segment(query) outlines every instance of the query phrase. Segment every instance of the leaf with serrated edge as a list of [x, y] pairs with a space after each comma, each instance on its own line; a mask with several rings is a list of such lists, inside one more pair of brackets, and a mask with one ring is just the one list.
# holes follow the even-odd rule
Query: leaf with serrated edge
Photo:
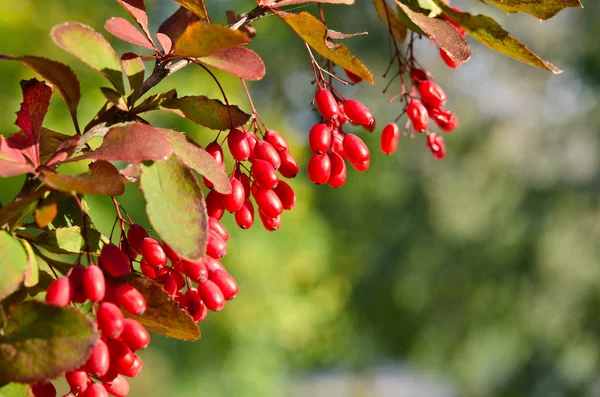
[[161, 109], [171, 111], [180, 116], [189, 119], [195, 123], [214, 130], [228, 130], [245, 124], [249, 121], [250, 116], [234, 105], [227, 106], [217, 99], [211, 99], [205, 96], [185, 96], [187, 97], [169, 99], [164, 101], [160, 105]]
[[40, 163], [50, 166], [54, 165], [67, 159], [74, 151], [78, 144], [80, 139], [79, 135], [70, 136], [51, 130], [44, 128], [42, 128], [40, 136]]
[[328, 48], [326, 41], [327, 35], [327, 26], [325, 25], [311, 14], [304, 12], [297, 14], [292, 14], [278, 11], [277, 14], [284, 21], [297, 33], [299, 37], [305, 41], [321, 55], [337, 64], [341, 67], [353, 73], [367, 81], [373, 83], [374, 79], [371, 73], [359, 59], [353, 56], [345, 45], [340, 45], [332, 49]]
[[551, 18], [564, 9], [569, 7], [578, 8], [584, 8], [580, 0], [486, 0], [485, 2], [493, 4], [507, 12], [510, 13], [524, 12], [543, 20]]
[[160, 237], [178, 253], [191, 260], [197, 260], [205, 255], [207, 240], [207, 221], [206, 206], [199, 183], [190, 169], [182, 163], [177, 156], [173, 155], [164, 161], [158, 161], [148, 165], [142, 162], [142, 173], [140, 181], [140, 186], [146, 200], [146, 210], [151, 224]]
[[398, 42], [401, 43], [406, 39], [407, 33], [407, 26], [401, 19], [395, 10], [386, 3], [385, 0], [373, 0], [373, 3], [380, 19], [391, 29], [392, 33]]
[[80, 84], [75, 74], [70, 67], [58, 62], [45, 58], [34, 56], [23, 56], [17, 57], [7, 54], [0, 54], [0, 59], [15, 60], [19, 61], [28, 66], [51, 83], [60, 93], [66, 103], [77, 130], [78, 130], [77, 115], [77, 109], [80, 98]]
[[127, 124], [129, 125], [115, 127], [111, 128], [105, 136], [102, 144], [98, 149], [88, 152], [81, 156], [69, 159], [68, 161], [77, 161], [85, 159], [90, 159], [112, 161], [139, 162], [149, 160], [164, 160], [171, 154], [172, 150], [168, 140], [161, 132], [159, 128], [143, 124]]
[[51, 36], [55, 43], [64, 50], [75, 56], [85, 63], [105, 76], [120, 93], [124, 94], [124, 88], [121, 68], [118, 56], [114, 50], [105, 38], [90, 27], [81, 23], [69, 22], [60, 25], [54, 26], [51, 32]]
[[210, 22], [207, 10], [205, 5], [204, 0], [174, 0], [178, 3], [187, 9], [191, 11], [198, 17], [202, 20], [206, 22]]
[[222, 71], [229, 73], [246, 80], [259, 80], [263, 78], [266, 72], [265, 64], [260, 56], [253, 51], [244, 47], [233, 47], [218, 52], [207, 57], [198, 58], [199, 61], [207, 65], [212, 66]]
[[69, 307], [63, 308], [36, 301], [28, 301], [18, 306], [10, 313], [10, 317], [4, 331], [4, 335], [0, 335], [0, 379], [7, 381], [30, 382], [39, 380], [56, 378], [66, 371], [76, 368], [85, 363], [98, 337], [91, 319], [77, 309]]
[[183, 33], [175, 42], [175, 55], [182, 57], [191, 57], [196, 58], [208, 56], [225, 49], [249, 43], [250, 39], [244, 32], [233, 30], [223, 25], [211, 24], [200, 21], [189, 25]]
[[154, 50], [152, 43], [148, 40], [146, 36], [127, 20], [119, 17], [113, 17], [107, 21], [104, 27], [106, 30], [114, 36], [124, 41], [152, 50]]
[[165, 336], [182, 340], [195, 340], [199, 339], [201, 335], [198, 327], [191, 316], [185, 311], [181, 309], [177, 303], [164, 291], [163, 287], [158, 284], [154, 281], [148, 278], [135, 275], [126, 277], [127, 282], [138, 290], [144, 297], [146, 301], [146, 309], [141, 316], [131, 316], [126, 313], [127, 316], [135, 319], [143, 325], [148, 330]]
[[39, 269], [35, 255], [35, 254], [29, 242], [23, 239], [19, 239], [19, 241], [25, 250], [27, 257], [27, 266], [26, 270], [24, 274], [24, 286], [28, 288], [34, 286], [38, 283], [39, 279]]
[[119, 172], [113, 165], [106, 161], [99, 160], [89, 165], [89, 172], [76, 175], [71, 175], [59, 174], [49, 170], [41, 170], [40, 178], [44, 184], [53, 189], [66, 192], [74, 192], [86, 194], [101, 194], [113, 196], [118, 196], [124, 193], [125, 188]]
[[25, 250], [18, 240], [6, 231], [0, 231], [0, 253], [2, 253], [2, 270], [0, 273], [0, 301], [17, 289], [24, 278], [28, 266], [27, 255]]
[[161, 130], [170, 140], [174, 152], [184, 164], [198, 172], [213, 184], [216, 191], [222, 194], [227, 194], [231, 193], [231, 183], [223, 166], [218, 163], [211, 155], [183, 133], [166, 129]]
[[446, 5], [440, 0], [436, 0], [446, 15], [465, 30], [474, 38], [491, 48], [505, 55], [539, 68], [547, 70], [555, 74], [562, 73], [562, 70], [550, 63], [543, 60], [523, 44], [512, 36], [495, 21], [491, 18], [483, 15], [475, 15], [465, 12], [458, 12]]

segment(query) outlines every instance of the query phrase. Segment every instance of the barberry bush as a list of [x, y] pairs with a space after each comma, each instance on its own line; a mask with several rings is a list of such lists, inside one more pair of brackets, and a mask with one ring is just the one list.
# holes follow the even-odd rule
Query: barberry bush
[[[49, 36], [55, 44], [106, 78], [106, 86], [98, 87], [104, 98], [92, 120], [81, 121], [77, 110], [82, 95], [78, 78], [68, 65], [34, 55], [0, 54], [0, 59], [19, 62], [35, 71], [40, 77], [20, 82], [23, 100], [16, 116], [17, 133], [0, 137], [0, 178], [25, 175], [25, 182], [16, 197], [0, 209], [0, 247], [2, 266], [0, 277], [0, 394], [14, 396], [56, 396], [53, 380], [64, 377], [73, 396], [126, 396], [130, 389], [127, 379], [137, 376], [144, 365], [137, 352], [150, 344], [151, 332], [183, 340], [200, 339], [199, 324], [230, 305], [238, 293], [238, 282], [220, 261], [228, 252], [229, 234], [221, 219], [230, 215], [241, 230], [260, 226], [270, 233], [281, 228], [285, 212], [293, 209], [299, 199], [289, 181], [303, 171], [313, 183], [338, 188], [345, 184], [351, 168], [361, 173], [369, 169], [371, 149], [394, 155], [402, 138], [436, 160], [449, 156], [443, 138], [459, 130], [458, 117], [446, 105], [448, 99], [442, 85], [417, 58], [413, 47], [417, 40], [430, 40], [443, 63], [453, 69], [472, 58], [469, 37], [507, 56], [557, 74], [562, 70], [537, 56], [491, 18], [454, 8], [444, 0], [372, 0], [381, 23], [371, 28], [388, 32], [390, 48], [388, 70], [378, 72], [388, 80], [380, 105], [394, 107], [397, 118], [377, 123], [371, 111], [358, 99], [344, 96], [347, 85], [374, 83], [374, 73], [341, 42], [366, 32], [341, 33], [329, 27], [322, 3], [336, 4], [335, 13], [351, 13], [354, 0], [297, 0], [263, 1], [244, 15], [229, 10], [223, 19], [211, 14], [203, 0], [175, 0], [181, 7], [161, 24], [157, 32], [150, 31], [144, 0], [115, 0], [131, 18], [111, 17], [103, 28], [114, 37], [136, 46], [136, 52], [117, 53], [98, 29], [76, 22], [57, 21]], [[314, 96], [303, 99], [320, 119], [307, 133], [307, 144], [312, 154], [305, 165], [298, 162], [284, 133], [270, 128], [253, 103], [251, 82], [261, 80], [267, 71], [261, 56], [245, 45], [261, 39], [260, 18], [275, 15], [298, 36], [297, 45], [306, 47], [306, 67], [312, 69]], [[212, 77], [222, 96], [212, 99], [200, 93], [182, 96], [163, 79], [181, 70], [194, 67]], [[510, 13], [522, 12], [547, 20], [566, 7], [581, 7], [579, 0], [487, 1]], [[148, 122], [153, 112], [171, 112], [213, 132], [207, 145], [201, 145], [182, 132]], [[115, 220], [110, 234], [102, 235], [93, 223], [85, 195], [104, 195], [113, 202]], [[54, 89], [62, 96], [74, 131], [54, 131], [43, 126]], [[141, 190], [151, 230], [141, 227], [118, 200], [128, 184]], [[232, 104], [214, 69], [232, 75], [247, 96], [247, 102]], [[89, 163], [87, 172], [79, 174], [62, 173], [65, 165], [82, 161]], [[379, 145], [369, 148], [361, 135], [379, 134]], [[297, 6], [312, 4], [313, 14]], [[161, 93], [148, 94], [159, 86]]]

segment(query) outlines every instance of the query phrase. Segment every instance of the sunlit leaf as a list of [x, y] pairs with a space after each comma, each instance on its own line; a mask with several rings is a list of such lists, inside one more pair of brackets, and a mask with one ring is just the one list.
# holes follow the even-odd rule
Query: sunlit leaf
[[27, 254], [24, 248], [19, 242], [19, 240], [6, 231], [0, 231], [0, 252], [2, 255], [2, 271], [0, 271], [0, 301], [17, 289], [23, 280], [28, 267]]
[[79, 135], [70, 136], [51, 130], [42, 127], [40, 138], [40, 163], [50, 166], [54, 165], [67, 159], [74, 151], [78, 144], [80, 139]]
[[40, 178], [44, 184], [53, 189], [66, 192], [74, 192], [86, 194], [101, 194], [115, 196], [120, 195], [124, 193], [124, 185], [118, 170], [113, 165], [106, 161], [99, 160], [89, 165], [89, 172], [81, 174], [73, 175], [59, 174], [49, 170], [43, 170], [40, 175]]
[[48, 202], [50, 203], [41, 204], [35, 211], [34, 218], [36, 223], [39, 228], [44, 228], [53, 221], [57, 214], [58, 208], [55, 202]]
[[180, 98], [174, 98], [163, 101], [160, 105], [161, 109], [168, 110], [173, 112], [198, 124], [211, 129], [218, 130], [225, 130], [237, 127], [246, 124], [251, 117], [235, 105], [227, 105], [216, 99], [211, 99], [205, 96], [188, 96]]
[[13, 382], [0, 387], [0, 397], [34, 397], [33, 393], [31, 390], [29, 385], [27, 384]]
[[245, 33], [237, 30], [233, 30], [224, 25], [212, 24], [199, 21], [188, 26], [181, 36], [175, 42], [175, 55], [182, 57], [190, 57], [197, 58], [211, 55], [225, 49], [249, 43], [250, 39]]
[[100, 243], [102, 238], [99, 232], [93, 229], [85, 228], [85, 234], [90, 248], [86, 252], [84, 233], [79, 225], [71, 227], [63, 227], [51, 230], [46, 230], [35, 238], [34, 243], [37, 247], [43, 247], [49, 251], [57, 254], [68, 253], [93, 252], [98, 252], [100, 248]]
[[569, 7], [580, 8], [584, 8], [580, 0], [485, 0], [485, 2], [493, 4], [507, 12], [511, 13], [524, 12], [532, 15], [540, 19], [548, 19], [554, 16], [564, 9]]
[[154, 51], [152, 43], [148, 40], [146, 36], [141, 32], [127, 20], [119, 17], [113, 17], [107, 21], [104, 27], [109, 33], [122, 40]]
[[247, 80], [259, 80], [263, 78], [266, 72], [265, 64], [260, 56], [253, 51], [244, 47], [233, 47], [218, 52], [206, 57], [199, 58], [198, 60], [206, 64], [228, 73]]
[[39, 269], [35, 255], [35, 254], [31, 246], [27, 241], [23, 239], [19, 239], [19, 241], [25, 250], [27, 257], [27, 266], [26, 270], [24, 274], [24, 286], [28, 288], [35, 286], [39, 280]]
[[172, 43], [174, 42], [184, 33], [188, 26], [200, 20], [193, 12], [189, 10], [182, 6], [172, 15], [163, 22], [159, 28], [158, 32], [167, 36], [171, 39]]
[[[25, 158], [21, 151], [21, 145], [14, 145], [12, 139], [8, 140], [3, 136], [0, 135], [0, 177], [8, 177], [27, 173], [31, 173], [35, 171], [35, 167]], [[22, 135], [27, 147], [27, 137], [21, 132], [18, 134]]]
[[149, 30], [148, 17], [145, 8], [144, 0], [116, 0], [136, 21], [144, 33], [148, 40], [152, 43], [152, 36]]
[[180, 4], [187, 9], [193, 12], [200, 19], [205, 22], [210, 22], [207, 10], [205, 5], [204, 0], [174, 0]]
[[131, 90], [134, 92], [138, 91], [142, 84], [144, 80], [145, 74], [145, 66], [141, 58], [137, 55], [133, 53], [125, 53], [121, 58], [121, 63], [129, 81]]

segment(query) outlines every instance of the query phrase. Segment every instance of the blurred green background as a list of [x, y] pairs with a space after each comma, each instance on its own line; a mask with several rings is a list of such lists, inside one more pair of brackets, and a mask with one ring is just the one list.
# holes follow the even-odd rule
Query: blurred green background
[[[266, 233], [259, 224], [247, 232], [235, 228], [232, 215], [224, 218], [232, 236], [224, 263], [241, 284], [238, 298], [202, 323], [203, 338], [193, 344], [154, 336], [152, 346], [141, 353], [145, 369], [132, 383], [132, 396], [253, 396], [446, 397], [457, 396], [600, 396], [600, 209], [599, 205], [600, 71], [600, 2], [584, 0], [585, 10], [568, 10], [543, 24], [528, 15], [511, 16], [473, 0], [452, 2], [469, 11], [490, 14], [538, 53], [566, 70], [558, 77], [511, 60], [474, 43], [474, 58], [457, 70], [446, 69], [435, 47], [422, 39], [416, 54], [449, 94], [448, 106], [460, 116], [459, 129], [446, 137], [448, 158], [435, 162], [422, 139], [402, 138], [396, 155], [387, 157], [378, 152], [378, 134], [364, 135], [373, 152], [371, 169], [365, 174], [349, 171], [348, 184], [339, 190], [309, 184], [304, 173], [291, 182], [298, 195], [298, 207], [285, 214], [280, 232]], [[305, 165], [308, 157], [307, 132], [317, 119], [310, 107], [312, 70], [304, 47], [275, 16], [256, 22], [258, 35], [251, 47], [264, 58], [269, 73], [263, 81], [249, 83], [257, 108], [269, 127], [283, 132], [293, 144], [293, 154]], [[108, 36], [102, 25], [109, 17], [127, 14], [112, 0], [80, 1], [0, 0], [0, 52], [46, 56], [70, 64], [80, 78], [83, 94], [79, 115], [84, 125], [103, 103], [99, 87], [108, 85], [102, 77], [54, 45], [47, 34], [52, 26], [66, 21], [81, 21]], [[388, 61], [388, 36], [368, 0], [358, 0], [356, 7], [325, 7], [330, 28], [344, 32], [370, 31], [347, 42], [378, 79], [374, 87], [364, 84], [344, 89], [344, 95], [362, 100], [376, 113], [379, 129], [399, 113], [399, 104], [388, 105], [382, 75]], [[15, 133], [15, 115], [21, 100], [18, 81], [35, 75], [17, 62], [0, 63], [0, 132]], [[177, 88], [180, 95], [197, 94], [220, 97], [215, 85], [200, 68], [188, 68], [165, 80], [154, 92]], [[183, 131], [206, 144], [215, 134], [168, 113], [149, 117], [157, 125]], [[64, 102], [55, 93], [45, 127], [68, 133], [74, 133]], [[102, 197], [88, 196], [95, 225], [106, 234], [115, 217], [109, 202]], [[215, 22], [225, 23], [224, 10], [249, 11], [255, 4], [252, 0], [206, 1]], [[131, 185], [120, 201], [137, 222], [147, 225], [139, 189]], [[153, 29], [176, 9], [174, 1], [146, 0]], [[238, 79], [217, 72], [232, 101], [249, 110]], [[17, 193], [23, 178], [0, 179], [0, 199], [5, 203]], [[140, 50], [109, 36], [118, 52]], [[80, 172], [82, 164], [65, 167], [64, 172]]]

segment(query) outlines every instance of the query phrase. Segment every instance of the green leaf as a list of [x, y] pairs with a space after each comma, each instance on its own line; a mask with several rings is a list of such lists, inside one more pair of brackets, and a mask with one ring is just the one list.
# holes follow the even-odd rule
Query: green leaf
[[24, 218], [34, 213], [37, 206], [37, 201], [41, 199], [48, 190], [43, 187], [15, 201], [9, 203], [0, 209], [0, 228], [8, 224], [11, 228], [19, 218], [25, 219]]
[[219, 100], [215, 99], [211, 99], [205, 96], [187, 96], [185, 97], [168, 99], [160, 103], [161, 109], [170, 111], [195, 123], [214, 130], [228, 130], [246, 124], [251, 117], [234, 104], [228, 106]]
[[223, 166], [216, 162], [214, 158], [196, 143], [183, 133], [167, 129], [162, 129], [162, 131], [170, 140], [174, 152], [184, 164], [193, 169], [212, 182], [216, 191], [223, 194], [227, 194], [231, 193], [231, 183]]
[[0, 379], [6, 381], [29, 382], [45, 379], [51, 379], [59, 376], [66, 371], [74, 369], [80, 366], [85, 362], [98, 338], [91, 320], [79, 310], [69, 307], [62, 308], [36, 301], [28, 301], [16, 307], [10, 315], [8, 322], [4, 329], [4, 335], [0, 335]]
[[141, 86], [144, 80], [145, 74], [145, 66], [140, 56], [136, 54], [132, 53], [125, 53], [121, 58], [121, 62], [126, 74], [129, 81], [132, 92], [137, 92]]
[[563, 72], [554, 65], [541, 59], [522, 43], [513, 37], [499, 25], [496, 21], [489, 17], [482, 15], [475, 15], [465, 12], [458, 12], [446, 5], [440, 0], [436, 0], [438, 4], [446, 15], [465, 30], [473, 37], [489, 47], [505, 55], [536, 67], [550, 71], [556, 75]]
[[27, 267], [24, 276], [24, 286], [28, 288], [35, 286], [39, 280], [39, 269], [35, 255], [35, 254], [29, 242], [23, 239], [19, 239], [19, 241], [22, 245], [25, 250], [27, 257]]
[[9, 383], [1, 387], [0, 388], [0, 397], [34, 397], [29, 385], [21, 383], [16, 383], [12, 382], [14, 383]]
[[5, 231], [0, 231], [0, 255], [2, 258], [2, 271], [0, 271], [0, 301], [16, 290], [24, 279], [28, 264], [27, 253], [17, 238]]
[[373, 83], [374, 79], [371, 73], [359, 59], [353, 56], [345, 45], [338, 45], [332, 49], [328, 46], [326, 41], [327, 35], [327, 26], [311, 14], [304, 12], [297, 14], [286, 13], [281, 11], [275, 13], [293, 29], [298, 36], [312, 47], [321, 55], [337, 64], [341, 67], [353, 73], [367, 81]]
[[161, 335], [182, 340], [195, 340], [199, 339], [201, 335], [198, 327], [191, 316], [185, 311], [181, 309], [177, 303], [168, 295], [162, 287], [154, 281], [146, 277], [133, 275], [127, 278], [128, 283], [137, 289], [144, 297], [146, 301], [147, 308], [141, 316], [127, 316], [135, 319], [150, 331], [154, 332]]
[[554, 16], [564, 9], [569, 7], [580, 8], [584, 8], [580, 0], [486, 0], [484, 1], [495, 5], [509, 13], [525, 12], [543, 20], [548, 19]]
[[225, 49], [249, 43], [250, 39], [245, 32], [237, 30], [233, 30], [226, 26], [198, 21], [188, 26], [181, 36], [175, 42], [175, 55], [181, 57], [189, 57], [196, 58], [208, 56]]
[[442, 10], [433, 0], [399, 0], [404, 4], [408, 6], [413, 9], [420, 9], [428, 11], [426, 14], [429, 18], [433, 18], [441, 14]]
[[[36, 246], [41, 246], [52, 252], [60, 254], [67, 253], [77, 253], [84, 252], [85, 244], [84, 234], [79, 226], [74, 226], [70, 227], [65, 227], [52, 230], [48, 230], [37, 236], [34, 241]], [[101, 234], [94, 229], [86, 228], [86, 234], [89, 245], [89, 252], [100, 252], [100, 242], [102, 238]]]
[[154, 229], [164, 241], [185, 258], [192, 260], [198, 260], [205, 254], [207, 241], [207, 217], [205, 203], [200, 186], [196, 178], [189, 168], [185, 166], [177, 156], [172, 155], [165, 161], [158, 161], [148, 165], [142, 162], [141, 188], [147, 203], [146, 208], [149, 220]]
[[115, 196], [123, 194], [125, 189], [124, 184], [118, 171], [113, 165], [106, 161], [99, 160], [89, 165], [89, 172], [76, 175], [71, 175], [59, 174], [49, 170], [41, 170], [40, 178], [44, 184], [53, 189], [65, 192], [74, 192], [86, 194], [101, 194]]
[[397, 12], [391, 7], [387, 4], [385, 0], [373, 0], [373, 3], [380, 19], [390, 28], [394, 36], [399, 43], [403, 43], [406, 38], [407, 34], [407, 28], [406, 24], [402, 21]]
[[91, 67], [104, 75], [121, 94], [125, 94], [121, 66], [117, 54], [105, 38], [90, 27], [80, 23], [72, 22], [68, 22], [63, 24], [55, 26], [51, 32], [51, 36], [55, 43], [64, 50], [72, 54]]
[[175, 98], [177, 95], [176, 89], [169, 90], [170, 91], [149, 96], [142, 102], [133, 109], [132, 109], [131, 113], [137, 114], [145, 112], [159, 109], [161, 104], [166, 101]]

